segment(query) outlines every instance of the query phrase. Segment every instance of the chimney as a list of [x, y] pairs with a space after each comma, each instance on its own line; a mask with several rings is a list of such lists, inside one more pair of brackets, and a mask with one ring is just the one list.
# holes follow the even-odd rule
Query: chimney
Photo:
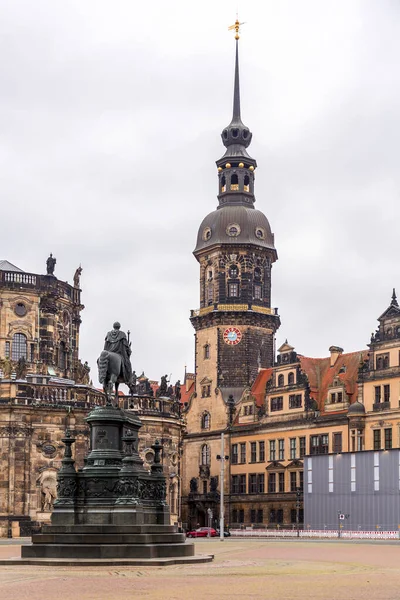
[[330, 366], [332, 367], [335, 365], [338, 358], [343, 352], [343, 348], [336, 346], [332, 346], [329, 348], [330, 356]]

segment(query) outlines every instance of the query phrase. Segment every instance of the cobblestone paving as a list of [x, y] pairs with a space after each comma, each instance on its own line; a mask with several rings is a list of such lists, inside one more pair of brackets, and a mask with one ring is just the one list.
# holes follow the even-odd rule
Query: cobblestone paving
[[[216, 540], [199, 540], [196, 544], [197, 554], [215, 553], [215, 562], [207, 564], [163, 567], [60, 567], [0, 566], [0, 600], [128, 600], [249, 600], [307, 600], [367, 599], [382, 600], [398, 600], [400, 596], [400, 543], [335, 541], [273, 541], [228, 539], [223, 542]], [[4, 541], [0, 546], [0, 558], [20, 557], [20, 545], [16, 542]]]

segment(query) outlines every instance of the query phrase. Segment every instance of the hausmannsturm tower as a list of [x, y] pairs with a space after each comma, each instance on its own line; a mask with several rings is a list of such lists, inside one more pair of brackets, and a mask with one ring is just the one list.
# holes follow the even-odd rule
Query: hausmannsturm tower
[[203, 495], [217, 490], [219, 466], [213, 455], [218, 453], [220, 434], [228, 425], [228, 399], [231, 394], [236, 404], [249, 391], [260, 369], [273, 366], [275, 333], [281, 323], [276, 309], [271, 308], [271, 270], [277, 256], [270, 225], [265, 215], [255, 208], [255, 172], [258, 164], [247, 152], [253, 135], [241, 119], [239, 75], [238, 34], [236, 42], [233, 112], [231, 123], [222, 130], [222, 140], [226, 149], [224, 155], [216, 162], [218, 171], [218, 208], [206, 216], [200, 226], [194, 254], [200, 266], [200, 308], [191, 312], [191, 321], [195, 331], [195, 391], [186, 410], [188, 434], [185, 439], [184, 461], [186, 485], [190, 480], [190, 491], [186, 489], [189, 521], [201, 517], [204, 508], [200, 504], [189, 506], [197, 491]]
[[194, 254], [200, 265], [200, 309], [191, 312], [191, 321], [196, 331], [196, 391], [198, 396], [215, 393], [216, 389], [234, 394], [235, 398], [255, 380], [259, 369], [273, 366], [273, 340], [280, 323], [276, 310], [271, 307], [271, 266], [277, 259], [273, 233], [265, 215], [255, 208], [254, 186], [257, 163], [247, 152], [253, 135], [241, 120], [238, 53], [238, 40], [236, 40], [236, 56], [233, 113], [231, 123], [222, 131], [222, 140], [226, 149], [225, 154], [217, 161], [219, 190], [218, 197], [219, 204], [216, 210], [206, 216], [200, 226]]

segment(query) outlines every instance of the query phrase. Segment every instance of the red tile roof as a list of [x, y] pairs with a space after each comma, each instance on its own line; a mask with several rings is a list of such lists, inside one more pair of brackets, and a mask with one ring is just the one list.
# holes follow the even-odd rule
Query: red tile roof
[[[339, 355], [334, 365], [330, 367], [330, 357], [324, 358], [312, 358], [303, 356], [298, 354], [300, 361], [302, 371], [306, 373], [310, 386], [310, 395], [317, 403], [319, 411], [323, 411], [328, 392], [329, 387], [333, 385], [333, 381], [335, 378], [343, 382], [346, 393], [349, 398], [350, 404], [356, 401], [357, 397], [357, 387], [358, 369], [360, 364], [360, 360], [366, 360], [368, 353], [367, 349], [362, 351]], [[343, 366], [346, 372], [339, 373]]]
[[195, 389], [195, 382], [193, 379], [188, 387], [188, 389], [186, 389], [186, 385], [184, 383], [181, 387], [181, 401], [180, 399], [181, 404], [184, 404], [185, 402], [189, 402], [190, 398], [193, 393]]
[[261, 369], [258, 374], [252, 386], [252, 394], [256, 399], [256, 403], [258, 407], [263, 406], [265, 398], [266, 385], [271, 377], [273, 372], [272, 367], [267, 369]]

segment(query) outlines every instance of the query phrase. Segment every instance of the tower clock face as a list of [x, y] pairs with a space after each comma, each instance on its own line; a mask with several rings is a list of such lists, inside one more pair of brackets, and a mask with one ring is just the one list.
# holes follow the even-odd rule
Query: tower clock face
[[238, 328], [234, 327], [228, 327], [224, 332], [223, 336], [224, 340], [225, 343], [229, 345], [236, 345], [240, 342], [242, 338], [242, 334], [240, 330]]

